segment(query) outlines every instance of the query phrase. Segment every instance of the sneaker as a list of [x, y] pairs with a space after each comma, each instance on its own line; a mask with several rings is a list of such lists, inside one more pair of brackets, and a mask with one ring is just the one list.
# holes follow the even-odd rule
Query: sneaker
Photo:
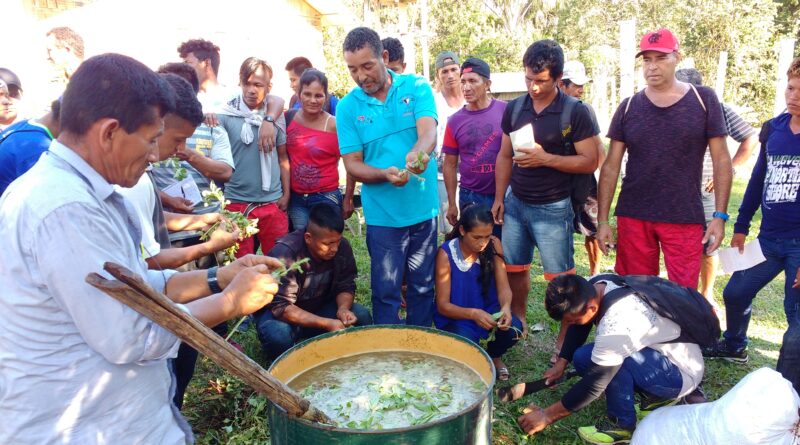
[[703, 357], [711, 359], [723, 359], [730, 362], [743, 364], [747, 363], [749, 359], [746, 347], [736, 350], [729, 348], [725, 339], [720, 339], [715, 346], [707, 348], [703, 348]]
[[678, 403], [681, 399], [662, 398], [649, 395], [643, 394], [639, 404], [635, 406], [637, 420], [641, 421], [645, 417], [653, 411], [661, 407], [672, 406]]
[[607, 419], [599, 421], [595, 426], [587, 426], [578, 428], [578, 435], [585, 441], [594, 444], [615, 444], [630, 443], [633, 434], [633, 430], [628, 430]]
[[684, 397], [684, 403], [688, 405], [704, 403], [709, 402], [704, 392], [702, 384], [696, 388], [693, 392]]

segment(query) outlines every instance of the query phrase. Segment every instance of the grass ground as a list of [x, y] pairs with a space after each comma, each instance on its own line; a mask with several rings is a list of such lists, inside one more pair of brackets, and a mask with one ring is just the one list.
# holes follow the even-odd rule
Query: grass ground
[[[187, 391], [184, 412], [198, 437], [199, 444], [249, 444], [269, 442], [269, 430], [266, 414], [266, 400], [232, 377], [204, 356], [200, 358], [194, 380]], [[761, 292], [755, 302], [749, 332], [750, 340], [750, 362], [746, 365], [736, 365], [725, 362], [707, 361], [705, 390], [711, 400], [719, 398], [749, 372], [765, 366], [774, 368], [786, 323], [782, 307], [784, 277], [780, 276]], [[541, 406], [546, 406], [560, 399], [569, 384], [539, 393], [512, 404], [495, 403], [493, 426], [493, 443], [497, 445], [528, 444], [582, 444], [576, 433], [577, 427], [592, 424], [604, 415], [604, 402], [600, 400], [581, 411], [553, 425], [538, 435], [530, 437], [524, 434], [517, 425], [515, 420], [527, 403], [534, 402]], [[527, 381], [539, 378], [548, 367], [549, 359], [558, 330], [558, 324], [548, 318], [543, 306], [542, 299], [546, 285], [537, 259], [532, 270], [532, 288], [530, 293], [527, 314], [529, 325], [541, 323], [544, 329], [538, 332], [532, 332], [506, 355], [505, 360], [512, 373], [512, 381]], [[364, 240], [347, 233], [355, 251], [359, 271], [357, 301], [369, 306], [369, 258]], [[237, 334], [235, 339], [243, 345], [247, 353], [266, 367], [268, 363], [261, 355], [255, 333], [252, 327], [248, 332]], [[582, 237], [575, 236], [575, 258], [579, 274], [588, 275], [588, 263]], [[733, 221], [740, 203], [747, 179], [737, 179], [734, 184], [730, 207]], [[717, 302], [723, 307], [721, 294], [730, 276], [720, 275], [716, 281], [715, 292]], [[751, 234], [757, 234], [760, 222], [760, 213], [753, 223]], [[614, 257], [603, 258], [603, 267], [613, 267]], [[726, 242], [730, 241], [732, 226], [731, 222], [727, 226]]]

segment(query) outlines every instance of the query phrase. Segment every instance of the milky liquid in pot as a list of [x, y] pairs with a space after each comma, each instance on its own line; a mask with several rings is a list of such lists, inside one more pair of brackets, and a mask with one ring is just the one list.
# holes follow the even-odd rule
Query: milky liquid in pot
[[486, 385], [476, 372], [464, 365], [449, 359], [424, 353], [392, 351], [388, 352], [375, 352], [347, 357], [333, 361], [307, 371], [291, 381], [288, 386], [299, 392], [315, 406], [337, 422], [339, 427], [370, 430], [408, 427], [433, 421], [460, 412], [478, 400], [486, 392]]

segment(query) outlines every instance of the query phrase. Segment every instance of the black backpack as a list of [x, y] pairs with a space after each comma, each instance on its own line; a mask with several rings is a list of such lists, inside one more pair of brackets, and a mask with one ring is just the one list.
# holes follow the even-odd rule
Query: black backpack
[[[560, 115], [560, 124], [562, 139], [563, 150], [561, 155], [566, 156], [577, 155], [572, 138], [571, 122], [574, 109], [581, 101], [573, 97], [564, 94], [565, 102]], [[575, 218], [579, 218], [581, 208], [586, 202], [592, 186], [593, 173], [587, 173], [585, 174], [572, 174], [571, 187], [571, 201], [573, 208]], [[512, 130], [517, 129], [517, 124], [520, 120], [522, 109], [529, 97], [527, 94], [512, 101], [512, 106], [510, 118], [510, 122]]]
[[714, 345], [720, 337], [721, 332], [719, 320], [713, 308], [703, 295], [693, 289], [681, 286], [671, 281], [654, 276], [646, 275], [628, 275], [623, 277], [613, 274], [600, 274], [588, 280], [593, 284], [599, 281], [607, 281], [623, 287], [606, 293], [600, 308], [597, 321], [603, 316], [610, 306], [623, 297], [634, 294], [647, 304], [661, 316], [673, 321], [681, 327], [681, 335], [670, 343], [680, 342], [695, 343], [702, 347], [709, 347]]

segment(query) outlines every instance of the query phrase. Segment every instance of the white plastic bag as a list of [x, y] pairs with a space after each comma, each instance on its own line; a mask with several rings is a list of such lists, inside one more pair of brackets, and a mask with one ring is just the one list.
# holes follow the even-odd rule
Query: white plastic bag
[[725, 395], [717, 401], [701, 404], [661, 408], [649, 415], [638, 425], [631, 442], [635, 445], [792, 445], [800, 442], [795, 432], [799, 419], [800, 398], [789, 381], [785, 380], [778, 372], [768, 368], [762, 368], [747, 375]]

